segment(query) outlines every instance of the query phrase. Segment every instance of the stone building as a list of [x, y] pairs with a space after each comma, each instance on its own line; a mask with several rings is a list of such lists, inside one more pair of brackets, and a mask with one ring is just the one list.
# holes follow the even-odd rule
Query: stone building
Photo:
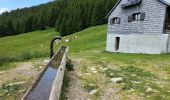
[[118, 0], [118, 1], [112, 9], [107, 16], [108, 20], [107, 42], [106, 46], [107, 44], [106, 50], [112, 52], [134, 53], [138, 53], [157, 54], [166, 53], [170, 52], [170, 0]]

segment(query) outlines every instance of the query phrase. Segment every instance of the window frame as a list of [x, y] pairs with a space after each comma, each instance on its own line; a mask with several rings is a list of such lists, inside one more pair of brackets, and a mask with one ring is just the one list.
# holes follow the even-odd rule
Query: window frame
[[128, 22], [139, 21], [144, 21], [145, 20], [145, 16], [146, 16], [145, 12], [136, 12], [138, 13], [133, 13], [129, 16], [128, 17]]
[[132, 14], [133, 18], [133, 21], [140, 21], [141, 19], [141, 13], [139, 12], [140, 13], [136, 13]]
[[119, 18], [121, 17], [113, 17], [115, 18], [111, 18], [110, 23], [112, 25], [116, 24], [120, 24], [121, 19]]

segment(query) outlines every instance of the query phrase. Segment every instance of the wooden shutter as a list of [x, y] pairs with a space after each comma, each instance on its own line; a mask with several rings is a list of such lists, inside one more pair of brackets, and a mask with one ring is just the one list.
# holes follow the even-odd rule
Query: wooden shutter
[[112, 26], [113, 22], [113, 18], [110, 19], [110, 23]]
[[145, 18], [145, 12], [142, 12], [141, 15], [140, 19], [142, 22]]
[[118, 24], [120, 24], [121, 18], [118, 18]]
[[129, 15], [131, 16], [128, 16], [128, 22], [132, 22], [133, 20], [133, 15]]

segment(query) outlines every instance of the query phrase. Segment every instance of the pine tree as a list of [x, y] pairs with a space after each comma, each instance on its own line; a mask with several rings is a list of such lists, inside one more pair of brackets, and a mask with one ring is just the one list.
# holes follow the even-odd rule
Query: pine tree
[[20, 34], [26, 32], [28, 32], [41, 29], [44, 30], [47, 26], [51, 27], [55, 27], [55, 30], [60, 32], [62, 36], [71, 34], [91, 26], [92, 25], [99, 25], [107, 22], [106, 18], [105, 20], [104, 18], [110, 10], [114, 5], [117, 0], [55, 0], [57, 1], [50, 2], [46, 4], [42, 4], [40, 5], [27, 8], [17, 9], [10, 12], [4, 12], [4, 13], [0, 15], [0, 36], [4, 36]]
[[66, 30], [67, 30], [66, 27], [66, 22], [64, 18], [63, 20], [60, 27], [60, 34], [61, 36], [65, 36]]

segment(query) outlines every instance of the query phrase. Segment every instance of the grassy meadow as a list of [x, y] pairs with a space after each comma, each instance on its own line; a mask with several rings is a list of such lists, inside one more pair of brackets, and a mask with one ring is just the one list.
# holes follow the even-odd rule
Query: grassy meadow
[[49, 48], [51, 39], [55, 36], [59, 34], [55, 32], [52, 28], [47, 30], [41, 31], [36, 31], [23, 34], [19, 35], [6, 37], [0, 38], [0, 62], [1, 70], [6, 69], [7, 66], [4, 65], [11, 63], [10, 62], [26, 61], [34, 58], [47, 57], [49, 56], [49, 52], [50, 50]]
[[[155, 55], [137, 54], [110, 53], [105, 51], [106, 43], [106, 37], [107, 25], [101, 25], [99, 26], [93, 27], [86, 29], [82, 31], [69, 36], [63, 38], [62, 41], [59, 45], [68, 45], [70, 49], [69, 52], [69, 56], [73, 61], [77, 61], [81, 62], [78, 69], [79, 70], [78, 75], [80, 79], [83, 82], [82, 87], [84, 87], [86, 91], [90, 92], [90, 91], [95, 89], [98, 91], [89, 97], [93, 100], [112, 100], [116, 98], [123, 100], [147, 100], [145, 99], [152, 100], [170, 100], [170, 54]], [[18, 61], [16, 62], [29, 60], [35, 58], [45, 57], [49, 57], [49, 46], [50, 40], [59, 33], [54, 32], [54, 29], [50, 29], [43, 31], [38, 31], [27, 33], [21, 35], [5, 37], [0, 39], [0, 66], [9, 66], [8, 63]], [[110, 79], [116, 77], [122, 77], [123, 81], [119, 84], [111, 84]], [[109, 99], [107, 92], [111, 89], [116, 90], [109, 92], [111, 96]], [[71, 41], [66, 41], [71, 39]], [[56, 44], [56, 49], [58, 47]]]

